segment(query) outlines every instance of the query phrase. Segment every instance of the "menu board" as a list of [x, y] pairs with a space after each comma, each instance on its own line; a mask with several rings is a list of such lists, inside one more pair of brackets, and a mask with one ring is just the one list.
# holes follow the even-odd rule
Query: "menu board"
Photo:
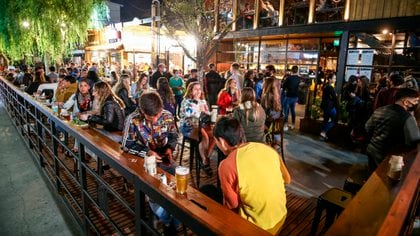
[[359, 58], [359, 54], [360, 50], [356, 49], [350, 49], [348, 50], [347, 61], [347, 65], [358, 65]]
[[373, 61], [374, 51], [373, 49], [364, 49], [363, 51], [362, 49], [361, 56], [361, 61], [360, 65], [372, 65]]
[[370, 66], [373, 64], [374, 50], [375, 49], [365, 49], [361, 50], [357, 49], [350, 49], [348, 50], [347, 61], [347, 65], [357, 65]]
[[357, 76], [359, 75], [359, 67], [348, 67], [346, 68], [345, 81], [348, 81], [350, 76], [354, 75]]

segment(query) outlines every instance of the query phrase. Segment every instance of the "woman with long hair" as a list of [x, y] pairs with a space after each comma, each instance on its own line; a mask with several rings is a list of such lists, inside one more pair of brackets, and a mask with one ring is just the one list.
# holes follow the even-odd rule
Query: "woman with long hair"
[[124, 127], [124, 110], [125, 106], [123, 101], [113, 92], [109, 84], [103, 81], [98, 81], [100, 82], [95, 83], [93, 90], [93, 95], [97, 101], [97, 109], [99, 114], [95, 115], [83, 114], [79, 117], [83, 120], [87, 119], [89, 123], [94, 123], [98, 124], [103, 125], [105, 130], [110, 131], [122, 131]]
[[255, 85], [254, 79], [255, 77], [254, 71], [253, 70], [249, 70], [245, 73], [244, 78], [244, 88], [249, 87], [253, 89], [254, 89]]
[[39, 85], [47, 82], [45, 76], [44, 72], [41, 70], [40, 70], [35, 73], [35, 76], [33, 80], [25, 90], [25, 92], [31, 95], [36, 92], [37, 92]]
[[124, 102], [125, 108], [125, 115], [127, 116], [133, 112], [136, 108], [136, 104], [134, 100], [131, 97], [130, 91], [131, 91], [130, 83], [130, 79], [129, 75], [125, 74], [123, 74], [113, 88], [114, 93], [117, 94], [120, 99]]
[[143, 73], [142, 73], [135, 83], [132, 84], [131, 89], [131, 94], [134, 100], [135, 99], [138, 104], [138, 99], [144, 92], [149, 90], [149, 85], [148, 80], [149, 78], [147, 74]]
[[263, 85], [263, 89], [261, 101], [261, 104], [265, 111], [267, 116], [266, 122], [269, 127], [269, 123], [270, 123], [276, 119], [280, 118], [281, 114], [280, 94], [279, 89], [279, 81], [273, 76], [266, 78]]
[[352, 129], [351, 135], [354, 141], [359, 142], [358, 140], [364, 139], [366, 135], [364, 127], [367, 121], [372, 113], [372, 107], [373, 109], [369, 88], [369, 80], [366, 76], [362, 76], [357, 79], [357, 85], [355, 91], [350, 93], [351, 99], [349, 109], [349, 125]]
[[85, 79], [81, 79], [78, 84], [78, 88], [75, 94], [73, 94], [63, 106], [63, 109], [67, 110], [72, 109], [73, 109], [73, 114], [77, 116], [86, 112], [88, 112], [92, 110], [93, 100], [93, 96], [91, 92], [90, 91], [90, 87], [89, 82]]
[[204, 128], [199, 126], [199, 121], [201, 113], [210, 114], [201, 86], [199, 82], [191, 82], [188, 86], [183, 100], [181, 104], [180, 121], [180, 131], [184, 136], [195, 140], [199, 140], [199, 131], [202, 137], [199, 146], [199, 150], [202, 161], [202, 167], [208, 176], [212, 176], [212, 171], [210, 167], [208, 152], [214, 146], [214, 142], [211, 144], [209, 144], [209, 135]]
[[244, 129], [247, 142], [260, 142], [265, 143], [264, 134], [266, 115], [264, 110], [261, 105], [256, 102], [254, 89], [247, 87], [242, 90], [241, 99], [239, 106], [235, 108], [233, 112], [233, 116], [241, 123]]
[[160, 77], [157, 82], [157, 92], [160, 96], [163, 102], [164, 108], [166, 110], [170, 112], [175, 118], [176, 107], [176, 103], [174, 95], [171, 88], [170, 88], [168, 80], [166, 77]]
[[225, 84], [225, 88], [220, 91], [218, 97], [217, 104], [219, 107], [219, 112], [221, 115], [225, 115], [227, 108], [232, 109], [238, 105], [240, 96], [240, 92], [237, 88], [237, 81], [231, 78], [227, 80]]

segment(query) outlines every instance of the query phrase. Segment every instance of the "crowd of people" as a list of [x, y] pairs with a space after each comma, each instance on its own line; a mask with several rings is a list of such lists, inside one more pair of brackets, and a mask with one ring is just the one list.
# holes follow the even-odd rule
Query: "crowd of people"
[[[124, 151], [141, 156], [154, 154], [160, 167], [172, 174], [176, 165], [173, 158], [180, 135], [199, 142], [200, 165], [208, 176], [212, 176], [213, 172], [210, 166], [210, 156], [215, 144], [227, 157], [220, 165], [218, 173], [221, 183], [224, 205], [271, 233], [279, 232], [286, 215], [286, 204], [284, 184], [290, 183], [290, 176], [278, 153], [266, 143], [266, 135], [270, 126], [281, 118], [286, 122], [280, 129], [287, 131], [295, 128], [296, 113], [295, 108], [298, 98], [298, 92], [303, 80], [299, 75], [297, 66], [292, 67], [290, 72], [281, 81], [275, 77], [275, 69], [273, 65], [267, 65], [262, 75], [253, 69], [241, 74], [239, 63], [233, 63], [223, 77], [216, 71], [216, 67], [213, 63], [208, 66], [208, 72], [200, 80], [197, 69], [192, 69], [188, 75], [182, 75], [181, 70], [166, 71], [165, 64], [160, 64], [154, 73], [111, 72], [109, 79], [101, 79], [98, 75], [97, 64], [78, 66], [74, 64], [58, 70], [52, 65], [49, 69], [50, 73], [46, 75], [43, 66], [36, 66], [32, 74], [27, 66], [18, 72], [12, 66], [4, 77], [17, 86], [23, 87], [27, 93], [45, 97], [63, 110], [71, 112], [82, 121], [103, 126], [106, 131], [123, 131], [122, 146]], [[369, 161], [369, 167], [373, 170], [389, 154], [414, 145], [420, 138], [417, 124], [412, 112], [416, 110], [419, 98], [418, 88], [415, 80], [406, 81], [398, 74], [393, 74], [386, 78], [387, 85], [377, 89], [376, 94], [370, 92], [368, 78], [351, 76], [343, 88], [342, 98], [347, 104], [346, 108], [350, 115], [349, 125], [354, 138], [363, 137]], [[323, 80], [321, 109], [324, 113], [320, 136], [325, 139], [336, 121], [338, 110], [337, 92], [334, 88], [335, 77], [329, 73]], [[217, 106], [220, 117], [213, 129], [209, 129], [211, 108]], [[279, 131], [274, 136], [274, 145], [280, 141]], [[292, 116], [289, 123], [289, 112]]]

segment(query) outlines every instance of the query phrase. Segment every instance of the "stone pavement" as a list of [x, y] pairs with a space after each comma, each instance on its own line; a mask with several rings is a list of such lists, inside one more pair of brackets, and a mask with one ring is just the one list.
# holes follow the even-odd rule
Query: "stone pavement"
[[70, 217], [63, 204], [55, 200], [56, 198], [48, 186], [45, 178], [41, 175], [40, 171], [33, 160], [33, 157], [26, 147], [6, 112], [3, 103], [0, 101], [0, 188], [0, 235], [6, 236], [9, 235], [80, 235], [79, 228]]

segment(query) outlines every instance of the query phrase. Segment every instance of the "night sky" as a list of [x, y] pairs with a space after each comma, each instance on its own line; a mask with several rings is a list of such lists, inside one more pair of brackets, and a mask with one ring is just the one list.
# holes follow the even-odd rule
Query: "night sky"
[[153, 0], [111, 0], [111, 2], [117, 3], [123, 5], [124, 5], [121, 9], [121, 21], [131, 21], [135, 17], [140, 18], [138, 19], [147, 18], [151, 16], [150, 10], [152, 1]]

